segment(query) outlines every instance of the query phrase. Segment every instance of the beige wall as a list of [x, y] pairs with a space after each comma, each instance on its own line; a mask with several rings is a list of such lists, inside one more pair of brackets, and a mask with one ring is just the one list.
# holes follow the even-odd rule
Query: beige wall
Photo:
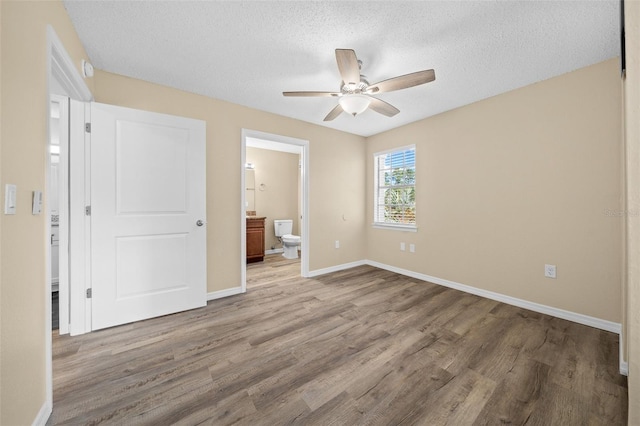
[[265, 227], [265, 249], [281, 248], [281, 244], [275, 236], [274, 219], [293, 219], [293, 235], [299, 235], [298, 222], [298, 197], [299, 155], [290, 153], [247, 147], [246, 152], [246, 161], [255, 164], [255, 199], [256, 215], [261, 216], [266, 216]]
[[[625, 1], [625, 22], [627, 62], [625, 86], [625, 131], [626, 153], [627, 187], [627, 209], [631, 212], [640, 212], [640, 50], [640, 2]], [[637, 213], [628, 215], [627, 220], [627, 254], [625, 300], [626, 304], [624, 328], [624, 335], [627, 345], [627, 360], [629, 368], [628, 387], [629, 404], [628, 425], [640, 425], [640, 238], [640, 217]]]
[[[369, 259], [413, 271], [526, 300], [619, 323], [621, 319], [621, 218], [617, 215], [622, 209], [621, 169], [621, 95], [619, 61], [614, 59], [467, 106], [369, 138], [367, 142], [367, 189], [372, 186], [372, 154], [388, 148], [416, 143], [417, 233], [366, 228]], [[544, 278], [545, 263], [557, 265], [557, 279]], [[416, 253], [401, 252], [398, 245], [402, 241], [416, 244]], [[367, 222], [371, 223], [373, 213], [371, 191], [367, 191]]]
[[2, 297], [0, 301], [0, 396], [0, 424], [31, 424], [45, 401], [45, 350], [45, 335], [51, 331], [45, 329], [45, 305], [50, 295], [46, 293], [45, 272], [45, 215], [34, 216], [30, 213], [31, 191], [45, 189], [45, 161], [47, 138], [47, 108], [46, 25], [51, 24], [76, 64], [87, 57], [62, 4], [58, 2], [27, 2], [1, 1], [1, 94], [2, 126], [0, 132], [1, 165], [0, 186], [4, 195], [4, 184], [17, 184], [17, 215], [0, 215], [1, 236], [0, 241], [0, 280]]
[[[363, 210], [365, 173], [365, 138], [288, 118], [122, 76], [97, 70], [95, 76], [95, 99], [99, 102], [201, 119], [207, 122], [207, 174], [208, 292], [240, 286], [240, 242], [241, 194], [241, 128], [309, 140], [310, 256], [310, 271], [359, 260], [366, 258], [364, 238], [365, 226]], [[340, 249], [334, 249], [333, 242], [339, 238], [342, 244]], [[344, 189], [336, 192], [336, 188]]]

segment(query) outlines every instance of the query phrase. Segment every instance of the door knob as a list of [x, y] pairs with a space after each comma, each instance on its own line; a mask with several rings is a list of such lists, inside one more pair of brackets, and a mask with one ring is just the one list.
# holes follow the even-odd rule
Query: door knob
[[201, 220], [197, 220], [196, 225], [200, 227], [204, 225], [204, 222]]

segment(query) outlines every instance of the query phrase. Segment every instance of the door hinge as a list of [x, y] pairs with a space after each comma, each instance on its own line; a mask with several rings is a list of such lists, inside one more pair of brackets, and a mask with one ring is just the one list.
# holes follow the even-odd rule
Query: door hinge
[[85, 130], [87, 133], [91, 133], [91, 123], [85, 123]]
[[91, 206], [85, 206], [85, 214], [86, 216], [90, 216], [91, 214]]
[[93, 289], [90, 288], [86, 289], [86, 298], [92, 298], [92, 290]]

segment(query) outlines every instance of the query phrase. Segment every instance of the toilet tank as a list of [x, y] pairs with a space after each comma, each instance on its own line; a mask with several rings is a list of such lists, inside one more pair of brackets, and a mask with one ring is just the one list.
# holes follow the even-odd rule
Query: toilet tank
[[288, 234], [292, 234], [293, 220], [289, 219], [285, 220], [274, 220], [274, 224], [275, 234], [276, 237], [280, 237]]

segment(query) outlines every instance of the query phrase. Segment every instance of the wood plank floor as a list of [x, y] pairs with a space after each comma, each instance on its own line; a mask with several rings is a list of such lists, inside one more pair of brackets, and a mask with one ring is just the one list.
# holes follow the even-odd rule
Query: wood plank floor
[[248, 266], [248, 293], [210, 302], [205, 308], [113, 328], [75, 337], [53, 335], [54, 409], [48, 424], [271, 425], [291, 424], [320, 425], [626, 425], [627, 405], [626, 379], [618, 374], [618, 339], [617, 335], [366, 266], [308, 279], [299, 278], [299, 264], [273, 254], [262, 264]]

